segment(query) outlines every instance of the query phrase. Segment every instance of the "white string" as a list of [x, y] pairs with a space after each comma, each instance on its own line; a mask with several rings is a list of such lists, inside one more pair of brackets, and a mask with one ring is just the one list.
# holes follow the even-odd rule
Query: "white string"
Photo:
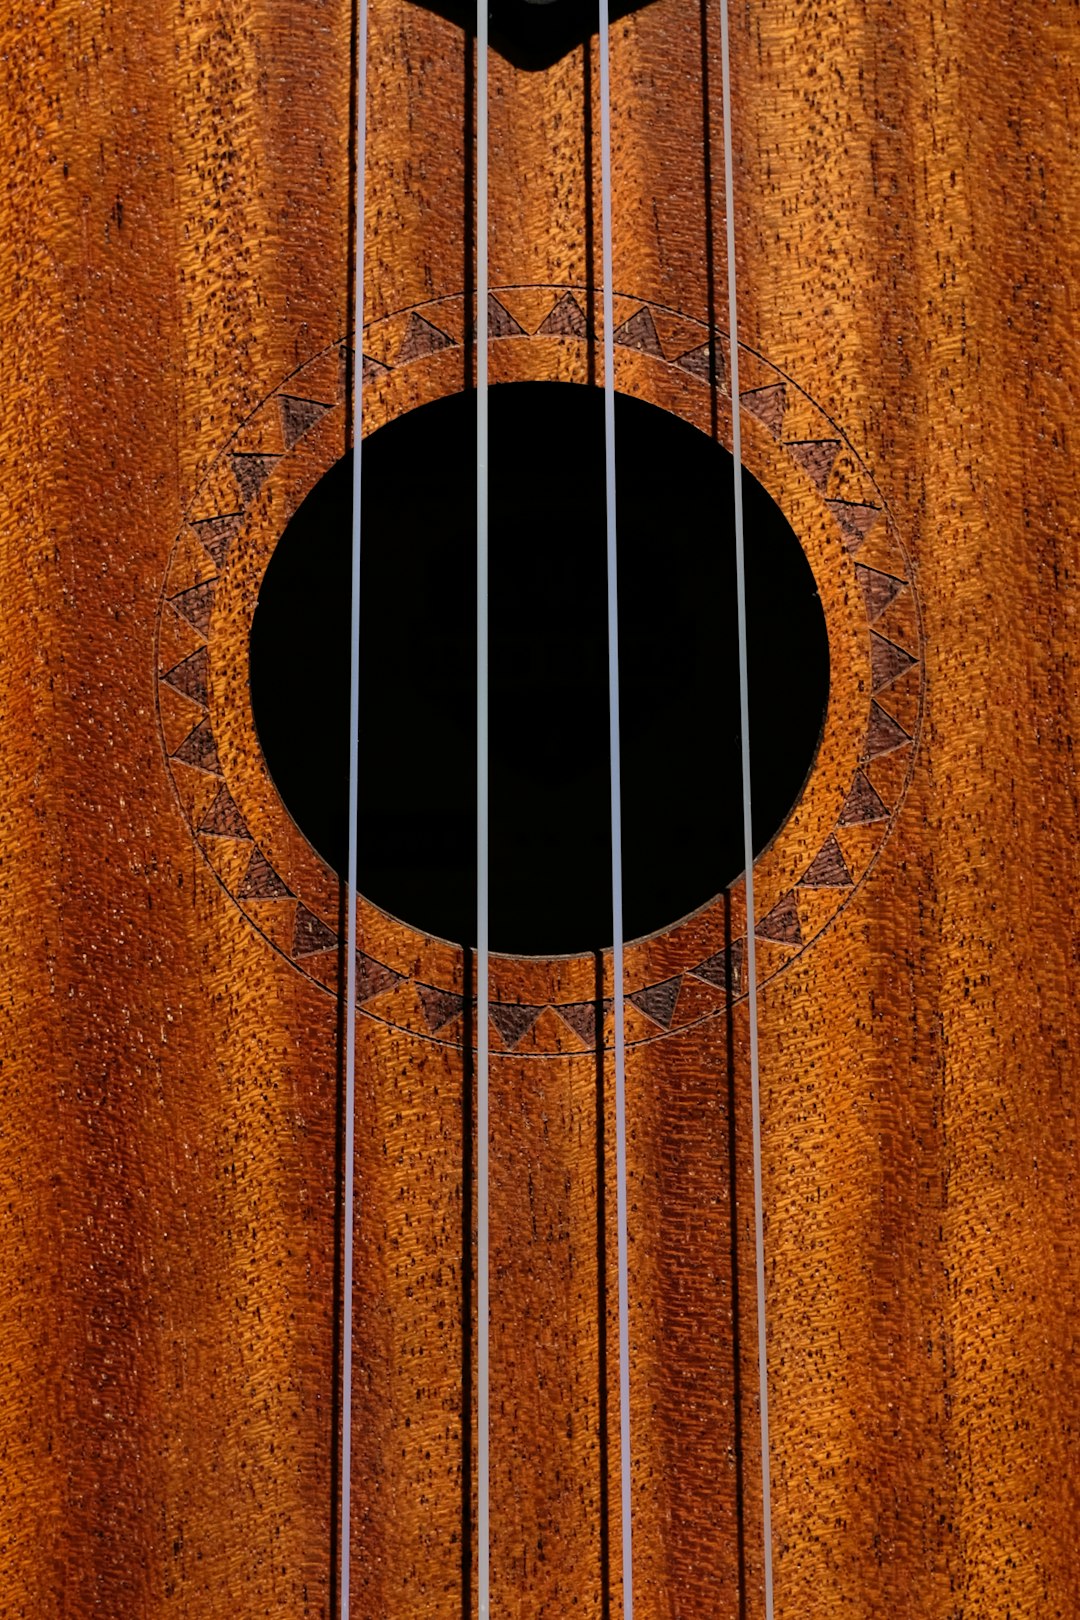
[[751, 791], [745, 569], [737, 302], [728, 2], [721, 0], [723, 123], [726, 211], [726, 236], [734, 476], [734, 514], [740, 694], [740, 724], [744, 850], [747, 921], [746, 971], [748, 984], [753, 1157], [755, 1251], [764, 1560], [765, 1620], [773, 1620], [773, 1564], [767, 1358], [761, 1125]]
[[357, 940], [359, 648], [364, 270], [366, 145], [367, 0], [358, 0], [357, 21], [356, 143], [356, 223], [353, 328], [353, 400], [352, 559], [350, 641], [350, 706], [346, 952], [344, 1192], [343, 1198], [342, 1399], [340, 1563], [340, 1620], [350, 1620], [350, 1587], [352, 1327], [356, 1051]]
[[476, 1048], [477, 1058], [477, 1517], [479, 1620], [490, 1620], [489, 1366], [489, 866], [488, 835], [488, 325], [488, 0], [477, 0], [477, 148], [476, 171], [477, 211], [476, 399], [477, 465], [477, 976]]
[[633, 1615], [628, 1243], [623, 960], [624, 952], [619, 685], [617, 545], [615, 466], [612, 209], [608, 0], [600, 0], [598, 25], [601, 117], [602, 268], [609, 711], [613, 949], [613, 990], [616, 1132], [617, 1284], [618, 1288], [622, 1563], [624, 1620], [632, 1620]]

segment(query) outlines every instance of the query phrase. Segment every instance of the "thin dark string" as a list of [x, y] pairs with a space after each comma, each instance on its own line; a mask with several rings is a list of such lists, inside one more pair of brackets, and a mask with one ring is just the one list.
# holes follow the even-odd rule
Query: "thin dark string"
[[477, 153], [476, 157], [477, 337], [476, 409], [477, 447], [476, 480], [477, 504], [477, 1013], [476, 1025], [477, 1120], [477, 1464], [478, 1620], [490, 1620], [489, 1317], [489, 908], [488, 529], [488, 3], [478, 0], [476, 38]]

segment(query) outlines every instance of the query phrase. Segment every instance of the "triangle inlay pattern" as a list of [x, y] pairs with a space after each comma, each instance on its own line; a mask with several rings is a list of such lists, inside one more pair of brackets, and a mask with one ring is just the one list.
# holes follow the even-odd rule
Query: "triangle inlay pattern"
[[200, 832], [218, 836], [246, 840], [251, 839], [245, 822], [228, 788], [223, 785], [199, 828]]
[[493, 338], [522, 337], [527, 335], [524, 329], [509, 311], [493, 294], [489, 294], [488, 302], [489, 336]]
[[263, 852], [256, 847], [253, 852], [238, 892], [239, 900], [258, 900], [288, 898], [292, 892], [270, 864]]
[[[259, 408], [211, 466], [174, 544], [163, 594], [175, 611], [160, 647], [169, 665], [157, 678], [174, 696], [161, 706], [169, 724], [177, 794], [204, 859], [217, 838], [246, 843], [251, 853], [235, 879], [236, 859], [212, 869], [256, 928], [316, 983], [336, 994], [338, 937], [253, 841], [243, 806], [224, 777], [209, 711], [211, 634], [219, 586], [248, 545], [252, 526], [280, 518], [286, 503], [259, 498], [294, 454], [307, 456], [335, 434], [311, 434], [328, 413], [344, 410], [352, 345], [342, 340], [308, 361]], [[757, 937], [787, 949], [765, 951], [771, 976], [829, 925], [831, 893], [838, 911], [866, 877], [867, 862], [849, 865], [859, 847], [879, 848], [907, 788], [902, 760], [877, 770], [874, 761], [906, 751], [911, 759], [916, 741], [921, 654], [917, 611], [891, 605], [913, 588], [910, 567], [869, 473], [835, 427], [798, 387], [759, 355], [740, 346], [748, 383], [740, 404], [765, 429], [774, 451], [809, 479], [843, 546], [856, 599], [863, 598], [868, 629], [866, 686], [873, 694], [856, 770], [835, 824], [810, 863], [756, 921]], [[692, 958], [659, 983], [627, 986], [628, 1040], [654, 1040], [745, 995], [746, 939], [738, 937], [694, 964]], [[620, 306], [630, 312], [612, 334], [615, 345], [684, 376], [679, 388], [713, 388], [726, 397], [728, 337], [699, 320], [627, 295]], [[491, 289], [488, 306], [489, 335], [497, 339], [563, 338], [591, 344], [595, 337], [586, 312], [599, 300], [599, 289], [553, 286]], [[358, 951], [357, 999], [379, 1004], [371, 1016], [439, 1039], [459, 1043], [464, 1002], [459, 992], [425, 984]], [[421, 363], [456, 345], [469, 325], [461, 295], [382, 317], [364, 330], [364, 378], [378, 379], [399, 364]], [[611, 1012], [611, 998], [544, 1005], [491, 1002], [491, 1025], [504, 1051], [546, 1049], [564, 1029], [567, 1052], [596, 1047], [599, 1014]], [[195, 724], [175, 747], [185, 699], [194, 705]], [[847, 831], [866, 828], [862, 847]]]
[[757, 937], [782, 944], [797, 946], [803, 944], [800, 917], [793, 892], [788, 891], [765, 916], [756, 921], [754, 932]]
[[693, 975], [735, 999], [740, 997], [744, 990], [744, 972], [746, 943], [744, 937], [732, 942], [731, 946], [716, 952], [692, 970]]
[[839, 817], [839, 826], [844, 827], [863, 825], [887, 819], [889, 813], [884, 803], [862, 770], [855, 772], [853, 783]]
[[457, 993], [440, 989], [421, 983], [417, 989], [429, 1033], [436, 1034], [464, 1009], [464, 997]]
[[905, 581], [857, 563], [855, 567], [856, 576], [863, 590], [866, 601], [868, 622], [874, 622], [906, 587]]
[[589, 325], [584, 312], [572, 293], [567, 291], [556, 303], [539, 327], [537, 335], [582, 338], [591, 336]]
[[282, 394], [279, 398], [281, 410], [283, 436], [287, 449], [292, 449], [303, 436], [331, 408], [323, 403], [303, 398]]
[[357, 968], [356, 981], [357, 1001], [363, 1004], [395, 988], [401, 981], [402, 976], [370, 956], [358, 951], [356, 955]]
[[200, 769], [217, 775], [221, 774], [221, 767], [209, 721], [203, 721], [192, 731], [172, 757], [184, 764], [196, 766]]
[[293, 933], [292, 953], [295, 958], [334, 948], [337, 944], [337, 937], [334, 932], [304, 905], [300, 904], [297, 909]]
[[630, 994], [626, 999], [630, 1002], [662, 1029], [670, 1029], [674, 1017], [678, 996], [682, 983], [682, 976], [680, 975], [643, 990]]
[[197, 631], [204, 636], [208, 636], [214, 600], [214, 582], [211, 580], [190, 588], [171, 598], [172, 604]]
[[453, 338], [414, 311], [409, 315], [409, 321], [395, 362], [399, 365], [405, 364], [453, 346]]
[[529, 1006], [495, 1002], [490, 1004], [490, 1017], [506, 1048], [511, 1051], [520, 1041], [535, 1022], [543, 1008], [538, 1006]]
[[198, 540], [210, 556], [216, 568], [221, 571], [225, 563], [230, 546], [236, 535], [243, 520], [242, 512], [232, 512], [215, 517], [193, 521], [192, 528]]
[[835, 835], [831, 833], [800, 882], [800, 887], [813, 888], [843, 888], [852, 886], [852, 879]]
[[[558, 1005], [554, 1009], [564, 1021], [587, 1047], [595, 1048], [597, 1027], [597, 1008], [595, 1002], [583, 1002]], [[610, 1002], [604, 1002], [604, 1011], [610, 1006]]]
[[852, 553], [859, 548], [881, 515], [879, 507], [868, 504], [829, 500], [825, 504], [838, 523], [846, 548]]
[[864, 760], [870, 760], [891, 752], [909, 743], [911, 738], [904, 728], [875, 701], [872, 701], [864, 751]]
[[871, 651], [872, 690], [875, 695], [902, 675], [916, 662], [914, 656], [876, 632], [870, 631]]
[[614, 331], [614, 341], [624, 346], [663, 359], [663, 354], [652, 315], [648, 307], [644, 306]]
[[785, 447], [796, 461], [810, 477], [820, 490], [824, 490], [834, 463], [841, 448], [841, 441], [833, 439], [788, 442]]
[[209, 654], [206, 647], [202, 647], [180, 662], [161, 677], [164, 682], [203, 707], [208, 703]]
[[785, 388], [783, 384], [761, 387], [740, 394], [741, 403], [763, 422], [775, 439], [780, 439], [786, 402]]
[[234, 453], [230, 458], [233, 472], [245, 506], [257, 497], [279, 458], [275, 456], [255, 453]]
[[714, 346], [711, 341], [707, 341], [679, 356], [675, 363], [682, 369], [706, 383], [712, 383], [715, 367], [715, 379], [718, 387], [723, 387], [725, 382], [722, 360], [719, 354], [714, 357]]

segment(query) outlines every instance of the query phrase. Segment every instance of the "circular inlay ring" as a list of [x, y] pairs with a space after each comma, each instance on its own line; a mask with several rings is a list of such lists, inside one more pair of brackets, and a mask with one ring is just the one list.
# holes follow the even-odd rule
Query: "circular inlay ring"
[[[246, 421], [215, 462], [190, 508], [170, 556], [159, 619], [158, 703], [163, 742], [178, 798], [201, 852], [241, 912], [293, 966], [332, 994], [338, 986], [340, 883], [294, 825], [267, 771], [255, 731], [248, 691], [248, 639], [263, 572], [291, 514], [349, 443], [345, 405], [348, 350], [339, 342], [294, 372]], [[910, 565], [874, 481], [841, 433], [797, 385], [749, 348], [739, 345], [744, 461], [785, 513], [809, 557], [825, 611], [830, 647], [830, 705], [818, 754], [797, 805], [755, 865], [758, 982], [775, 977], [819, 936], [867, 876], [899, 810], [910, 776], [921, 714], [921, 625]], [[741, 878], [726, 893], [648, 940], [626, 946], [627, 1041], [649, 1040], [717, 1013], [744, 994], [745, 890]], [[617, 388], [683, 417], [730, 448], [729, 346], [726, 334], [656, 304], [620, 297], [614, 334]], [[465, 968], [459, 948], [424, 936], [360, 898], [360, 1001], [365, 1014], [428, 1038], [455, 1044], [463, 1039]], [[365, 433], [421, 404], [471, 385], [473, 350], [466, 340], [469, 309], [460, 294], [381, 319], [364, 333]], [[600, 1005], [610, 1010], [610, 963], [599, 995], [593, 958], [492, 959], [492, 1051], [579, 1052], [595, 1046]], [[578, 287], [497, 288], [489, 303], [491, 381], [595, 380], [597, 297]]]

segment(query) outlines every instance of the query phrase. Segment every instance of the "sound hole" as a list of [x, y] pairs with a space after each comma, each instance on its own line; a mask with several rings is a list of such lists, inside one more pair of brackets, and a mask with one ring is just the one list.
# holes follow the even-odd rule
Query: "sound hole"
[[[493, 949], [520, 955], [553, 955], [597, 948], [611, 942], [603, 397], [599, 389], [561, 384], [516, 384], [493, 387], [490, 402], [490, 928]], [[462, 393], [412, 411], [364, 442], [360, 666], [359, 885], [369, 899], [423, 931], [468, 944], [475, 940], [475, 395]], [[622, 395], [616, 402], [620, 678], [625, 929], [628, 938], [659, 930], [713, 897], [744, 868], [731, 456], [676, 417]], [[265, 574], [251, 633], [251, 690], [255, 720], [269, 769], [291, 814], [316, 849], [341, 873], [346, 868], [351, 456], [328, 471], [290, 520]], [[754, 848], [759, 852], [787, 818], [812, 764], [828, 700], [828, 650], [824, 617], [806, 557], [777, 505], [744, 473]]]

